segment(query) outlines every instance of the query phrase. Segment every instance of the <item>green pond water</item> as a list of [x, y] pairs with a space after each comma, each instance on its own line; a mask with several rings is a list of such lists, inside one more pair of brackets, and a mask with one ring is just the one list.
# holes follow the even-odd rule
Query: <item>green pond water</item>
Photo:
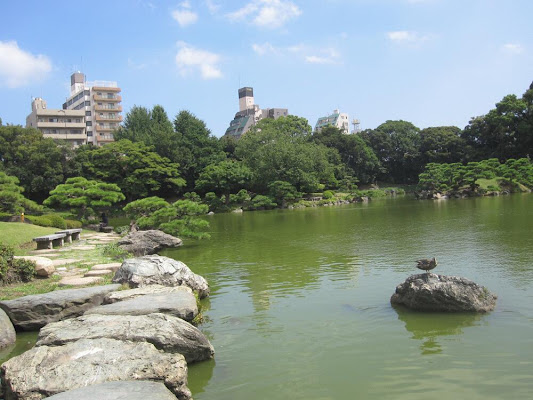
[[[441, 201], [419, 201], [403, 198], [346, 206], [216, 215], [210, 218], [212, 238], [203, 242], [187, 241], [183, 247], [162, 253], [186, 263], [192, 270], [209, 280], [211, 297], [203, 302], [207, 321], [199, 327], [210, 339], [216, 350], [215, 360], [189, 365], [189, 385], [196, 400], [285, 399], [524, 399], [533, 397], [533, 195], [515, 195], [499, 197]], [[412, 274], [421, 273], [415, 267], [415, 260], [434, 256], [440, 261], [435, 273], [463, 276], [487, 287], [499, 296], [495, 311], [487, 314], [444, 314], [418, 313], [391, 307], [389, 300], [396, 286]], [[32, 345], [32, 335], [19, 339], [20, 351]]]
[[[502, 197], [441, 201], [418, 201], [406, 198], [337, 207], [214, 215], [211, 220], [212, 240], [198, 242], [164, 253], [184, 262], [196, 272], [207, 278], [212, 290], [210, 299], [205, 302], [208, 321], [199, 327], [210, 339], [216, 350], [215, 360], [191, 365], [189, 369], [189, 385], [196, 400], [225, 399], [523, 399], [533, 397], [533, 195], [514, 195]], [[391, 307], [389, 300], [397, 285], [410, 275], [421, 272], [415, 268], [415, 259], [436, 256], [440, 262], [435, 273], [464, 276], [487, 287], [499, 296], [496, 310], [485, 315], [417, 313]]]

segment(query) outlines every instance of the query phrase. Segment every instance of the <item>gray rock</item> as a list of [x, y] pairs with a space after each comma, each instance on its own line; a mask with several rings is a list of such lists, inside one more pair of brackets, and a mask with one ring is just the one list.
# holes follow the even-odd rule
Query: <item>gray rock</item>
[[199, 275], [195, 274], [182, 262], [167, 257], [154, 255], [124, 260], [122, 265], [117, 271], [113, 279], [113, 283], [126, 283], [132, 288], [141, 287], [156, 284], [166, 286], [185, 286], [189, 287], [194, 291], [198, 292], [200, 299], [209, 296], [209, 287], [207, 281]]
[[189, 323], [179, 318], [159, 313], [138, 316], [122, 315], [101, 315], [93, 314], [49, 324], [41, 329], [36, 346], [46, 345], [51, 346], [57, 346], [83, 339], [89, 339], [108, 338], [117, 340], [152, 343], [156, 348], [165, 352], [182, 354], [188, 363], [212, 358], [214, 354], [214, 349], [203, 333]]
[[423, 311], [462, 312], [487, 312], [493, 310], [495, 306], [497, 297], [486, 288], [475, 283], [465, 278], [450, 276], [431, 274], [420, 274], [410, 276], [406, 281], [396, 287], [396, 292], [391, 296], [391, 304], [400, 304], [414, 310]]
[[109, 285], [76, 289], [59, 290], [43, 294], [25, 296], [17, 299], [11, 300], [0, 301], [0, 308], [7, 313], [15, 327], [24, 330], [37, 330], [48, 323], [74, 317], [81, 315], [90, 308], [100, 305], [106, 295], [110, 292], [118, 289], [120, 285], [115, 284]]
[[0, 308], [0, 349], [11, 345], [15, 343], [16, 337], [16, 333], [12, 323], [7, 314]]
[[136, 231], [130, 233], [118, 241], [118, 245], [123, 249], [137, 256], [140, 256], [153, 254], [165, 248], [170, 248], [177, 247], [182, 245], [182, 240], [158, 230], [148, 230], [146, 231]]
[[149, 381], [117, 381], [113, 382], [107, 382], [71, 390], [48, 397], [49, 400], [148, 400], [176, 400], [176, 398], [162, 383]]
[[118, 302], [111, 304], [99, 306], [88, 310], [85, 315], [93, 314], [108, 315], [145, 315], [153, 313], [162, 313], [172, 315], [184, 319], [191, 322], [198, 313], [196, 299], [193, 294], [185, 292], [176, 292], [168, 294], [155, 294], [142, 296], [128, 300]]
[[172, 287], [157, 285], [152, 285], [134, 289], [124, 290], [109, 293], [104, 299], [103, 304], [111, 304], [120, 301], [128, 300], [149, 294], [159, 294], [179, 292], [182, 291], [187, 292], [192, 294], [192, 290], [188, 287], [184, 286], [178, 286]]
[[178, 399], [187, 400], [192, 397], [187, 385], [187, 363], [181, 354], [160, 352], [152, 344], [143, 342], [128, 342], [110, 339], [99, 339], [91, 340], [83, 339], [60, 346], [38, 346], [2, 364], [0, 371], [6, 400], [18, 399], [31, 400], [39, 400], [65, 391], [110, 381], [139, 380], [159, 381], [172, 391]]
[[147, 381], [120, 381], [116, 382], [107, 382], [71, 390], [48, 397], [49, 400], [148, 400], [176, 400], [176, 397], [162, 383]]
[[15, 259], [23, 259], [35, 262], [35, 272], [37, 276], [44, 277], [48, 277], [52, 275], [55, 271], [55, 266], [53, 261], [46, 257], [38, 256], [14, 256]]

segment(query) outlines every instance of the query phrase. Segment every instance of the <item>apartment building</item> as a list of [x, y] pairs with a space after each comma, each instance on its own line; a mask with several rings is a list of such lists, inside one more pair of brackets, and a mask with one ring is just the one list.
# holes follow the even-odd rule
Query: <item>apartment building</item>
[[237, 138], [244, 134], [261, 119], [268, 118], [276, 119], [282, 116], [288, 116], [288, 109], [280, 108], [272, 108], [262, 109], [257, 105], [255, 104], [253, 91], [253, 87], [243, 87], [238, 90], [239, 102], [239, 110], [235, 115], [234, 119], [230, 122], [230, 126], [226, 130], [225, 135], [231, 136]]
[[26, 117], [26, 127], [32, 127], [38, 129], [42, 132], [44, 137], [54, 138], [53, 139], [66, 141], [75, 147], [87, 143], [85, 112], [84, 110], [48, 109], [46, 101], [41, 98], [36, 98], [32, 100], [32, 112]]
[[84, 112], [86, 126], [87, 142], [98, 146], [114, 141], [113, 131], [118, 128], [122, 120], [121, 91], [116, 82], [112, 81], [86, 81], [84, 73], [78, 72], [71, 74], [71, 82], [70, 97], [68, 97], [63, 105], [63, 110], [80, 110]]
[[341, 113], [337, 108], [332, 114], [324, 117], [320, 117], [317, 121], [315, 128], [315, 132], [320, 132], [321, 129], [326, 126], [334, 126], [342, 130], [344, 134], [349, 134], [349, 118], [347, 113]]

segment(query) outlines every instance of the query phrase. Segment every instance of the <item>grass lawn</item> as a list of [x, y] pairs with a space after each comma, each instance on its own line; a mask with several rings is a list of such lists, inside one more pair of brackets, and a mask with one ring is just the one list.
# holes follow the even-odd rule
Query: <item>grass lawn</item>
[[13, 247], [16, 255], [21, 255], [26, 253], [30, 249], [36, 249], [36, 244], [31, 242], [34, 237], [42, 236], [54, 233], [61, 229], [50, 227], [43, 227], [35, 225], [17, 222], [0, 222], [0, 242]]
[[496, 178], [490, 179], [485, 179], [483, 178], [477, 179], [476, 183], [480, 186], [480, 188], [487, 190], [489, 186], [493, 186], [501, 190], [501, 188], [499, 182], [501, 178], [497, 177]]

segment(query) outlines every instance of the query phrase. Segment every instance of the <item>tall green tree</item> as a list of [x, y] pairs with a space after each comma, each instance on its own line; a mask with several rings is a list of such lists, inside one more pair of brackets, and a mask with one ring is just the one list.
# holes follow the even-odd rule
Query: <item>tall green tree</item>
[[24, 197], [23, 193], [24, 189], [19, 185], [19, 181], [16, 177], [7, 175], [4, 171], [0, 171], [0, 213], [18, 214], [22, 212], [28, 212], [35, 211], [37, 212], [42, 211], [42, 207], [36, 203]]
[[92, 180], [88, 180], [83, 177], [68, 178], [66, 183], [58, 185], [55, 189], [50, 192], [50, 196], [44, 201], [44, 205], [64, 209], [70, 209], [77, 210], [78, 218], [85, 218], [90, 215], [93, 215], [96, 211], [109, 208], [114, 204], [125, 199], [118, 186], [114, 184], [105, 183]]
[[208, 165], [223, 161], [226, 157], [217, 138], [211, 135], [204, 122], [188, 111], [180, 111], [174, 121], [174, 129], [178, 136], [177, 142], [179, 151], [176, 162], [180, 163], [182, 175], [186, 181], [186, 187], [188, 191], [193, 190], [197, 179], [202, 170]]
[[230, 194], [235, 193], [239, 190], [247, 187], [252, 177], [252, 173], [250, 169], [241, 162], [233, 160], [226, 160], [215, 164], [208, 165], [202, 172], [196, 182], [196, 189], [201, 192], [213, 191], [217, 194], [225, 196], [225, 204], [229, 206], [230, 200]]
[[420, 131], [420, 149], [421, 163], [424, 165], [430, 163], [449, 163], [460, 162], [465, 158], [466, 144], [464, 140], [461, 136], [461, 129], [454, 126], [440, 126], [438, 127], [429, 127]]
[[179, 174], [179, 165], [165, 158], [154, 152], [152, 147], [148, 146], [141, 142], [134, 143], [125, 139], [99, 147], [92, 147], [86, 146], [78, 149], [77, 156], [82, 166], [84, 176], [90, 179], [94, 179], [118, 185], [129, 201], [140, 198], [159, 194], [165, 196], [175, 195], [185, 183]]

